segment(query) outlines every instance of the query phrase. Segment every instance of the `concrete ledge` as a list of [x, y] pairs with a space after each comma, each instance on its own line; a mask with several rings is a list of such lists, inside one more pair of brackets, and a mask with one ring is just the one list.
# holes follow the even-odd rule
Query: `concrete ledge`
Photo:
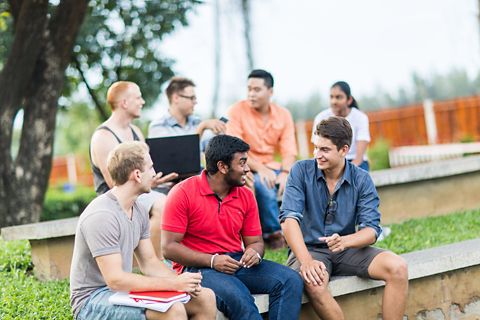
[[[419, 251], [409, 253], [401, 255], [407, 262], [409, 267], [409, 280], [425, 278], [440, 274], [444, 274], [469, 267], [476, 266], [480, 266], [480, 238]], [[329, 289], [333, 296], [338, 297], [354, 294], [373, 289], [384, 287], [384, 282], [359, 278], [354, 276], [347, 277], [334, 277], [329, 285]], [[254, 295], [256, 305], [261, 313], [267, 312], [269, 300], [267, 294], [261, 295]], [[311, 319], [312, 310], [302, 312], [302, 319]], [[308, 298], [304, 295], [302, 301], [306, 308], [311, 308], [308, 304]], [[221, 320], [226, 319], [223, 314], [219, 314], [216, 320]], [[367, 317], [364, 319], [376, 319]]]
[[371, 172], [371, 176], [376, 186], [380, 199], [380, 211], [382, 215], [381, 224], [399, 223], [409, 219], [424, 217], [444, 215], [449, 213], [480, 208], [480, 198], [477, 193], [480, 188], [480, 156], [470, 156], [453, 160], [446, 160], [411, 166]]
[[377, 188], [379, 187], [432, 179], [452, 176], [480, 171], [480, 156], [472, 156], [462, 158], [446, 160], [442, 160], [423, 164], [412, 165], [407, 167], [396, 168], [376, 171], [371, 172], [371, 176]]
[[31, 246], [32, 258], [32, 262], [34, 266], [34, 273], [37, 278], [41, 280], [57, 280], [64, 279], [69, 277], [71, 261], [73, 253], [74, 239], [77, 224], [79, 217], [62, 219], [51, 221], [1, 228], [1, 235], [4, 240], [29, 240]]
[[37, 240], [74, 235], [76, 230], [76, 226], [78, 222], [78, 217], [63, 219], [56, 220], [23, 225], [1, 228], [1, 235], [4, 240]]

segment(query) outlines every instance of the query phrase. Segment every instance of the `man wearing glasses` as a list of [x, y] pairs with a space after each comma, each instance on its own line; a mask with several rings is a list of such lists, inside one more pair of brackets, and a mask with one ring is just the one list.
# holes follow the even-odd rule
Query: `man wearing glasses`
[[195, 85], [193, 81], [187, 78], [179, 77], [173, 77], [170, 81], [166, 89], [166, 93], [169, 103], [168, 113], [159, 119], [152, 122], [149, 127], [148, 136], [150, 138], [185, 135], [192, 134], [199, 134], [201, 138], [201, 148], [203, 152], [206, 145], [213, 135], [224, 134], [226, 129], [225, 122], [217, 119], [210, 119], [202, 121], [198, 116], [193, 115], [194, 107], [197, 103], [197, 98], [195, 94]]
[[280, 220], [285, 237], [291, 250], [287, 264], [292, 268], [300, 272], [305, 284], [305, 290], [316, 313], [322, 319], [345, 319], [341, 309], [328, 290], [328, 283], [331, 276], [344, 275], [356, 275], [360, 277], [382, 280], [386, 282], [382, 306], [383, 319], [402, 319], [405, 309], [408, 286], [408, 274], [406, 262], [394, 253], [369, 246], [375, 242], [381, 231], [380, 225], [379, 198], [372, 180], [367, 172], [359, 169], [346, 160], [352, 137], [352, 130], [347, 120], [339, 117], [331, 117], [317, 124], [314, 141], [314, 159], [298, 161], [292, 168], [288, 179], [281, 209]]

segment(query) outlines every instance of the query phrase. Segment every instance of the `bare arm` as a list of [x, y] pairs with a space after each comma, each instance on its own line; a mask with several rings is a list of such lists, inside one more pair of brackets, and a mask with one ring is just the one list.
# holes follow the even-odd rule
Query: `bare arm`
[[241, 267], [241, 263], [227, 255], [215, 255], [199, 252], [188, 248], [180, 243], [185, 235], [183, 234], [162, 230], [162, 249], [165, 257], [186, 266], [205, 267], [212, 267], [216, 270], [225, 273], [232, 274]]
[[177, 274], [171, 270], [163, 263], [159, 260], [155, 253], [152, 243], [149, 239], [145, 239], [140, 241], [138, 246], [135, 251], [135, 256], [138, 262], [140, 268], [143, 274], [147, 276], [155, 276], [159, 277], [164, 276], [174, 276]]
[[251, 157], [249, 157], [247, 161], [247, 163], [252, 171], [258, 174], [262, 183], [265, 183], [269, 188], [273, 188], [276, 182], [277, 177], [274, 170], [271, 169], [266, 166], [260, 162], [256, 160]]
[[376, 234], [374, 229], [370, 227], [366, 227], [354, 233], [349, 235], [341, 236], [335, 233], [331, 236], [327, 237], [322, 237], [319, 239], [326, 242], [329, 248], [333, 252], [340, 252], [348, 248], [362, 248], [375, 243], [376, 239]]
[[201, 122], [200, 123], [197, 128], [197, 132], [201, 137], [205, 129], [210, 129], [216, 134], [224, 134], [226, 131], [226, 124], [223, 122], [217, 119], [209, 119]]
[[206, 267], [210, 267], [211, 254], [204, 253], [193, 250], [187, 247], [180, 243], [183, 239], [184, 235], [183, 233], [179, 233], [163, 230], [161, 235], [162, 243], [162, 250], [165, 257], [171, 260], [179, 263], [185, 266]]
[[162, 276], [146, 276], [123, 271], [122, 266], [122, 259], [120, 253], [97, 257], [96, 260], [103, 277], [108, 287], [114, 291], [143, 291], [166, 290], [171, 290], [191, 292], [195, 292], [196, 288], [201, 281], [201, 274], [191, 273], [186, 273], [179, 276], [169, 274]]
[[113, 182], [111, 177], [107, 169], [107, 158], [110, 151], [114, 149], [118, 144], [118, 142], [111, 132], [104, 130], [97, 130], [93, 135], [91, 141], [91, 155], [93, 164], [99, 168], [109, 188], [113, 188]]
[[369, 143], [368, 141], [357, 141], [357, 146], [355, 158], [356, 159], [352, 160], [352, 163], [358, 166], [363, 162], [363, 160], [367, 147]]
[[260, 263], [264, 254], [264, 244], [262, 236], [244, 236], [243, 241], [245, 246], [245, 250], [240, 261], [244, 267], [250, 268], [255, 265]]
[[290, 248], [295, 255], [300, 264], [300, 274], [306, 283], [316, 285], [323, 283], [326, 277], [327, 273], [325, 265], [321, 262], [313, 259], [306, 246], [303, 239], [303, 235], [297, 220], [292, 218], [286, 218], [284, 222], [281, 225], [286, 240]]

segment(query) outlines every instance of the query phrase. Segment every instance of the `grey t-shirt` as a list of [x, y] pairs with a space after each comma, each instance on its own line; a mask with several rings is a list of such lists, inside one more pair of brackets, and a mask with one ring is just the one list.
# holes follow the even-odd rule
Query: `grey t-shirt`
[[122, 269], [127, 272], [132, 272], [133, 254], [140, 240], [150, 238], [148, 212], [135, 201], [131, 221], [127, 216], [114, 195], [110, 191], [99, 196], [90, 203], [81, 215], [76, 230], [75, 242], [70, 274], [70, 300], [75, 318], [88, 297], [97, 289], [107, 285], [94, 258], [111, 254], [120, 253], [122, 258]]

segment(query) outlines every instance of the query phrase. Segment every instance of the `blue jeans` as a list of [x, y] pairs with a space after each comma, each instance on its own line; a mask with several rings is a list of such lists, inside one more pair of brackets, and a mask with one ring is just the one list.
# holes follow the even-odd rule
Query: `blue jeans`
[[[270, 188], [262, 181], [257, 173], [254, 173], [254, 184], [256, 200], [258, 205], [259, 212], [262, 229], [262, 234], [270, 234], [281, 229], [279, 221], [279, 211], [277, 195], [278, 191], [277, 187]], [[280, 172], [279, 170], [275, 170], [277, 177]]]
[[[212, 289], [215, 293], [216, 297], [217, 309], [224, 313], [230, 320], [249, 320], [262, 319], [251, 294], [269, 294], [269, 320], [280, 319], [298, 319], [300, 311], [303, 288], [303, 281], [298, 273], [287, 267], [264, 259], [260, 264], [250, 268], [240, 268], [235, 274], [231, 275], [220, 272], [210, 268], [203, 268], [187, 267], [184, 271], [193, 272], [201, 272], [203, 277], [202, 286]], [[231, 253], [230, 256], [239, 261], [243, 253]]]

